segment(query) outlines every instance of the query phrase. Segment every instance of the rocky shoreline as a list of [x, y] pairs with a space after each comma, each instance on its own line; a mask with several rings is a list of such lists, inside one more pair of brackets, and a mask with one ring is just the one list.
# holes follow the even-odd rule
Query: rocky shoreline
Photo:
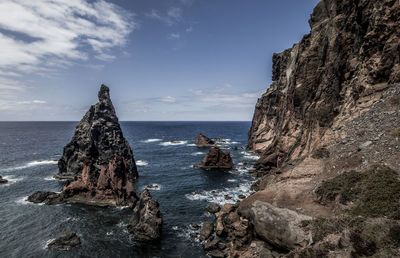
[[399, 216], [400, 206], [396, 197], [400, 190], [399, 140], [400, 110], [400, 58], [398, 54], [399, 30], [395, 25], [400, 13], [399, 1], [344, 1], [331, 0], [320, 2], [315, 8], [310, 20], [311, 32], [292, 48], [273, 56], [273, 84], [258, 101], [249, 133], [248, 148], [260, 153], [260, 159], [255, 163], [256, 173], [261, 178], [252, 187], [256, 192], [237, 204], [225, 204], [215, 215], [214, 231], [202, 244], [212, 257], [396, 257], [400, 256], [398, 248], [400, 227]]

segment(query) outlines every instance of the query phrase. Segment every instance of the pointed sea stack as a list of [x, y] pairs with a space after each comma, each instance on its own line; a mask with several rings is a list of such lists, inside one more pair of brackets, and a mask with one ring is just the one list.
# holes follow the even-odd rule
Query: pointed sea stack
[[234, 165], [229, 152], [223, 152], [217, 147], [213, 147], [215, 148], [210, 149], [200, 164], [196, 165], [195, 166], [195, 167], [205, 169], [231, 169]]
[[134, 180], [138, 177], [138, 173], [132, 151], [127, 140], [123, 136], [114, 107], [111, 101], [108, 86], [102, 85], [98, 94], [99, 101], [91, 107], [76, 127], [76, 130], [71, 142], [64, 147], [63, 155], [58, 163], [59, 171], [57, 178], [69, 178], [74, 180], [65, 186], [61, 195], [70, 202], [76, 202], [87, 203], [97, 205], [132, 205], [136, 202], [137, 198], [134, 187]]
[[215, 144], [216, 143], [209, 138], [201, 133], [197, 136], [197, 137], [195, 141], [195, 145], [199, 147], [205, 147], [214, 146]]

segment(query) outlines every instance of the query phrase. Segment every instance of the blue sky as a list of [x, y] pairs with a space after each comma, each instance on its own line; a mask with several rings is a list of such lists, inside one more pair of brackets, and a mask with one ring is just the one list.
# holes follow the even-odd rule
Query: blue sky
[[120, 120], [175, 120], [240, 121], [251, 120], [256, 100], [268, 88], [271, 81], [272, 54], [290, 47], [301, 39], [302, 35], [309, 32], [308, 18], [318, 0], [254, 0], [250, 1], [228, 0], [45, 0], [38, 1], [26, 0], [0, 1], [0, 120], [6, 121], [15, 120], [80, 120], [91, 104], [97, 102], [97, 92], [102, 82], [110, 87], [112, 99]]

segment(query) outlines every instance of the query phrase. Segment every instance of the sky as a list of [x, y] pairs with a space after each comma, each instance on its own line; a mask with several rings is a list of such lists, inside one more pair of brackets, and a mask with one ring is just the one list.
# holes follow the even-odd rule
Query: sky
[[267, 90], [271, 82], [272, 68], [272, 55], [291, 47], [309, 32], [308, 20], [317, 0], [253, 0], [249, 1], [237, 0], [34, 0], [0, 0], [0, 121], [79, 121], [92, 104], [97, 103], [97, 93], [102, 83], [110, 87], [110, 94], [120, 120], [129, 121], [251, 121], [257, 98]]

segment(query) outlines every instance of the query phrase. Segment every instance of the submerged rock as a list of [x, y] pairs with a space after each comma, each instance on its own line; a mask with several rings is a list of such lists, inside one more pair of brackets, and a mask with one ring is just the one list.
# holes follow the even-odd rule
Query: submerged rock
[[231, 169], [234, 165], [229, 152], [223, 152], [217, 147], [213, 147], [215, 148], [210, 149], [200, 164], [194, 166], [196, 167], [206, 169]]
[[67, 250], [81, 245], [81, 243], [80, 239], [75, 232], [66, 232], [61, 236], [48, 244], [48, 248], [50, 248], [62, 250]]
[[7, 180], [3, 178], [2, 177], [1, 175], [0, 178], [0, 184], [3, 184], [8, 183], [8, 180]]
[[134, 187], [134, 180], [138, 177], [138, 173], [132, 151], [127, 140], [123, 136], [114, 107], [111, 101], [108, 86], [102, 85], [98, 94], [99, 102], [92, 106], [79, 123], [72, 139], [64, 148], [63, 155], [58, 163], [59, 173], [55, 178], [68, 179], [74, 180], [63, 188], [63, 197], [69, 201], [97, 205], [134, 205], [137, 199]]
[[199, 147], [205, 147], [214, 146], [215, 144], [216, 143], [209, 138], [201, 133], [197, 136], [197, 137], [195, 141], [195, 145], [197, 145]]
[[159, 240], [161, 236], [162, 225], [163, 221], [162, 215], [159, 209], [159, 203], [154, 199], [152, 197], [147, 189], [146, 189], [140, 194], [140, 198], [135, 207], [133, 211], [133, 214], [129, 222], [128, 231], [132, 234], [132, 238], [137, 241], [142, 242], [149, 242]]

